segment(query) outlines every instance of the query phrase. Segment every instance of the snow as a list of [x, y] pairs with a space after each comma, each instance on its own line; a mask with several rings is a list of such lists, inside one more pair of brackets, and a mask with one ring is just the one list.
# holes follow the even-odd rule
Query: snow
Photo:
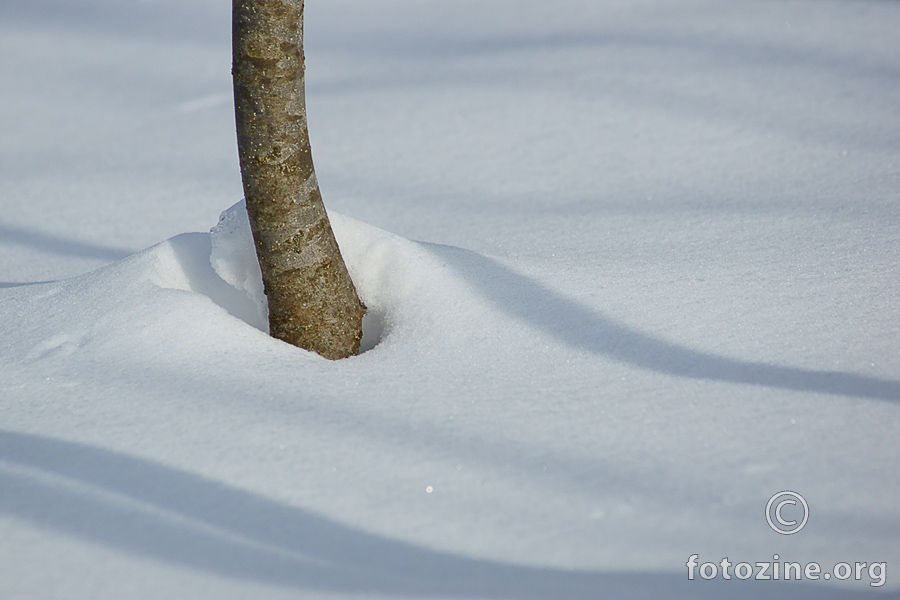
[[[223, 213], [218, 223], [210, 232], [209, 262], [216, 275], [222, 280], [240, 292], [244, 292], [240, 302], [250, 306], [253, 310], [240, 312], [228, 311], [261, 331], [268, 333], [268, 308], [260, 266], [256, 258], [255, 248], [250, 227], [249, 217], [242, 201]], [[211, 297], [215, 303], [224, 307], [227, 301], [219, 294]], [[206, 281], [216, 281], [214, 276], [207, 275]]]
[[[35, 0], [0, 3], [0, 510], [0, 598], [897, 598], [900, 557], [900, 272], [900, 37], [900, 3], [853, 0], [721, 1], [309, 0], [306, 10], [309, 114], [317, 172], [338, 242], [368, 312], [361, 356], [333, 363], [266, 336], [265, 304], [243, 208], [230, 102], [229, 3], [223, 0]], [[875, 588], [865, 569], [859, 582], [689, 581], [685, 563], [693, 553], [703, 562], [769, 561], [886, 563], [886, 584]], [[765, 524], [765, 502], [781, 489], [801, 493], [811, 507], [807, 527], [782, 537]]]

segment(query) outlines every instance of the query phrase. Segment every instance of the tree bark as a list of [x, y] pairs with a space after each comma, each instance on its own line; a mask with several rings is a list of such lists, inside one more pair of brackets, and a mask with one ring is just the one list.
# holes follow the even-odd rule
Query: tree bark
[[313, 166], [307, 126], [304, 85], [303, 20], [304, 0], [233, 0], [233, 79], [239, 155], [246, 203], [268, 302], [270, 335], [334, 360], [358, 353], [365, 308], [359, 299], [337, 245], [325, 210]]

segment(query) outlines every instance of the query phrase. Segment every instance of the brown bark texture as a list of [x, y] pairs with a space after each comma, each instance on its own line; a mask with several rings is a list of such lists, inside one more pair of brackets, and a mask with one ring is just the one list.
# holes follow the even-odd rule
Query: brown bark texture
[[362, 334], [362, 318], [365, 313], [337, 245], [322, 200], [312, 162], [305, 105], [303, 35], [303, 0], [233, 0], [233, 80], [239, 155], [245, 197], [269, 308], [270, 334], [275, 337], [333, 360], [357, 354]]

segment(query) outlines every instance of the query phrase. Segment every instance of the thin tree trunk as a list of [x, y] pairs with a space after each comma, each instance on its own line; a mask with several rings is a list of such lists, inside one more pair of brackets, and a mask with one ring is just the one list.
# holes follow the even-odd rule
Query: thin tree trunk
[[361, 321], [365, 312], [339, 252], [321, 197], [312, 162], [307, 125], [304, 85], [304, 56], [302, 42], [303, 0], [233, 0], [233, 80], [239, 152], [244, 192], [268, 302], [271, 335], [334, 360], [357, 354], [362, 333]]

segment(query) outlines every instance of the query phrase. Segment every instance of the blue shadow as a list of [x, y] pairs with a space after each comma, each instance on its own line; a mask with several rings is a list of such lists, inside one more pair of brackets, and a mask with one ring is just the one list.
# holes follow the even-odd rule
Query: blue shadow
[[422, 243], [422, 247], [434, 254], [456, 270], [476, 291], [503, 311], [569, 346], [600, 354], [644, 369], [676, 376], [810, 392], [824, 393], [889, 401], [900, 401], [900, 381], [884, 379], [837, 371], [819, 371], [737, 360], [699, 351], [661, 340], [616, 322], [608, 317], [564, 297], [535, 281], [513, 271], [493, 259], [460, 248]]
[[746, 582], [688, 581], [686, 574], [652, 573], [604, 573], [523, 567], [443, 553], [360, 531], [321, 516], [181, 470], [95, 447], [29, 434], [0, 430], [0, 513], [117, 550], [223, 576], [285, 586], [299, 590], [392, 595], [403, 597], [441, 597], [515, 599], [620, 599], [657, 598], [663, 600], [731, 597], [738, 599], [761, 597], [781, 599], [871, 598], [872, 594], [783, 582], [776, 586]]

